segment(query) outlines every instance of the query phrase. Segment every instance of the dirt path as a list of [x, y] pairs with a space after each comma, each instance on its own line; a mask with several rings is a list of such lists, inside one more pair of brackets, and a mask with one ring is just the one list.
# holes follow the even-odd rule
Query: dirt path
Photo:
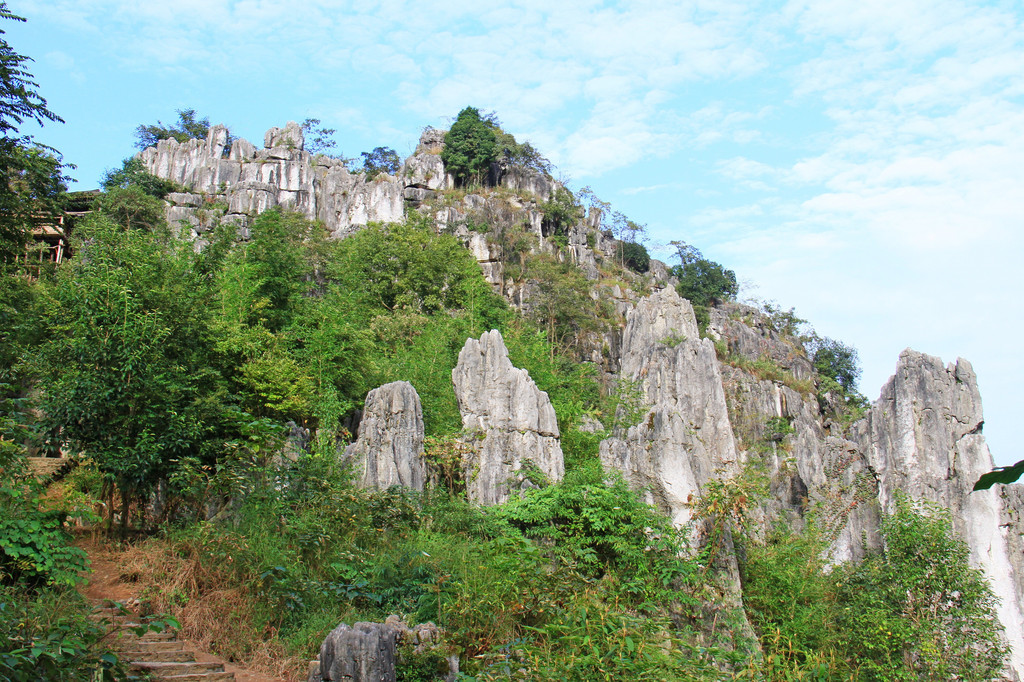
[[[89, 599], [96, 602], [107, 600], [125, 602], [137, 599], [144, 586], [139, 583], [121, 582], [120, 577], [119, 551], [102, 541], [93, 541], [84, 539], [75, 544], [87, 551], [91, 564], [91, 570], [88, 583], [79, 589]], [[284, 678], [269, 676], [239, 667], [211, 653], [202, 650], [197, 643], [184, 639], [188, 648], [195, 652], [196, 661], [223, 663], [225, 671], [235, 673], [236, 682], [290, 682]]]

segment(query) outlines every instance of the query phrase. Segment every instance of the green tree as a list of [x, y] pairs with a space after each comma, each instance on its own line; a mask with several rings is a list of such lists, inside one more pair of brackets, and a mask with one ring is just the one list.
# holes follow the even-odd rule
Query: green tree
[[825, 337], [819, 337], [815, 336], [809, 344], [815, 368], [820, 374], [836, 381], [844, 392], [851, 393], [856, 391], [856, 385], [861, 373], [861, 369], [856, 349], [840, 341]]
[[363, 162], [363, 170], [367, 175], [367, 179], [372, 179], [383, 173], [391, 175], [397, 174], [401, 165], [401, 161], [397, 153], [392, 149], [388, 147], [377, 147], [371, 152], [362, 152]]
[[181, 191], [183, 188], [173, 181], [157, 177], [147, 171], [142, 161], [134, 156], [124, 160], [121, 168], [106, 171], [101, 180], [101, 185], [104, 190], [125, 189], [132, 187], [137, 187], [145, 193], [157, 199], [162, 199], [171, 192]]
[[496, 135], [493, 127], [482, 118], [478, 109], [471, 107], [467, 107], [462, 110], [446, 135], [441, 157], [447, 171], [453, 174], [457, 183], [461, 185], [481, 182], [497, 155]]
[[208, 117], [198, 118], [195, 109], [177, 109], [178, 122], [168, 126], [158, 120], [156, 124], [138, 126], [135, 132], [137, 148], [144, 149], [156, 145], [161, 139], [174, 139], [180, 143], [193, 139], [205, 139], [209, 133], [210, 122]]
[[561, 246], [566, 247], [569, 230], [583, 219], [583, 208], [573, 193], [563, 186], [559, 185], [554, 191], [549, 199], [540, 206], [543, 216], [543, 223], [546, 235], [551, 237], [553, 241]]
[[984, 680], [998, 678], [1007, 653], [995, 608], [997, 600], [982, 572], [969, 566], [967, 545], [953, 534], [949, 511], [899, 495], [894, 513], [882, 521], [883, 550], [865, 558], [862, 562], [841, 568], [838, 597], [839, 629], [843, 634], [849, 657], [858, 664], [861, 680]]
[[649, 270], [650, 262], [650, 257], [646, 248], [643, 244], [626, 241], [619, 243], [617, 247], [619, 260], [625, 266], [638, 273], [645, 273]]
[[[44, 213], [52, 215], [61, 213], [61, 198], [66, 188], [67, 178], [63, 174], [64, 165], [54, 149], [34, 144], [31, 136], [17, 134], [21, 124], [29, 120], [41, 125], [47, 122], [63, 122], [61, 118], [48, 109], [46, 101], [37, 91], [37, 85], [26, 67], [31, 58], [18, 53], [3, 39], [4, 31], [0, 29], [0, 141], [0, 263], [10, 263], [22, 252], [34, 217]], [[24, 22], [24, 18], [11, 14], [5, 2], [0, 2], [0, 19]]]
[[331, 138], [336, 133], [336, 129], [323, 127], [320, 127], [321, 121], [315, 118], [307, 118], [301, 125], [305, 139], [304, 149], [312, 154], [324, 154], [337, 147], [337, 142]]
[[721, 302], [734, 299], [738, 291], [738, 285], [734, 271], [725, 268], [719, 263], [706, 259], [696, 247], [679, 241], [671, 243], [677, 248], [677, 253], [680, 263], [672, 268], [671, 274], [679, 280], [677, 291], [680, 296], [689, 300], [693, 306], [699, 327], [703, 329], [707, 326], [709, 319], [708, 307]]
[[579, 268], [570, 263], [563, 263], [545, 254], [530, 259], [527, 268], [527, 277], [537, 284], [531, 295], [531, 307], [528, 316], [545, 330], [553, 353], [555, 349], [567, 353], [578, 353], [586, 344], [588, 335], [600, 332], [607, 328], [610, 312], [607, 302], [601, 299], [595, 301], [591, 296], [591, 283]]
[[122, 494], [122, 528], [127, 527], [132, 502], [143, 498], [170, 469], [174, 460], [191, 456], [210, 463], [223, 439], [217, 435], [225, 420], [218, 374], [211, 366], [212, 346], [208, 321], [209, 286], [194, 264], [195, 256], [190, 245], [171, 237], [167, 230], [128, 230], [98, 211], [77, 227], [75, 237], [76, 258], [58, 270], [56, 280], [45, 289], [46, 339], [36, 350], [33, 363], [39, 377], [42, 422], [50, 447], [62, 446], [72, 452], [85, 452]]

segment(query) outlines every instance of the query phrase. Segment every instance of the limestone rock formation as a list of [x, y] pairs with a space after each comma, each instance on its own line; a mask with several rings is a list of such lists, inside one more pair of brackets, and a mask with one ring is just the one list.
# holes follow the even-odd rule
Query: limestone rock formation
[[500, 332], [493, 330], [483, 334], [479, 339], [468, 339], [460, 353], [452, 377], [463, 424], [475, 454], [467, 472], [467, 493], [472, 500], [485, 505], [499, 504], [507, 500], [511, 491], [532, 485], [538, 473], [551, 482], [560, 480], [564, 474], [564, 464], [555, 412], [546, 393], [538, 389], [526, 370], [514, 368]]
[[396, 679], [395, 664], [396, 650], [400, 627], [394, 623], [380, 623], [358, 622], [351, 626], [342, 623], [329, 633], [322, 644], [317, 662], [311, 666], [308, 682], [383, 682]]
[[264, 137], [265, 149], [258, 149], [246, 140], [235, 140], [226, 156], [227, 130], [224, 126], [211, 126], [206, 140], [191, 140], [181, 143], [169, 138], [139, 153], [138, 157], [151, 174], [181, 183], [190, 191], [186, 197], [170, 196], [172, 207], [168, 214], [168, 222], [189, 225], [193, 238], [199, 238], [208, 227], [203, 224], [205, 215], [215, 206], [225, 206], [224, 213], [231, 222], [244, 223], [252, 216], [278, 206], [297, 210], [312, 219], [321, 219], [333, 234], [340, 237], [371, 221], [393, 222], [402, 220], [404, 215], [403, 182], [385, 175], [369, 180], [363, 173], [351, 173], [341, 160], [312, 155], [305, 150], [301, 127], [291, 121], [285, 128], [271, 128]]
[[1020, 676], [1024, 673], [1024, 558], [1020, 553], [1020, 511], [1011, 496], [1003, 496], [999, 489], [971, 492], [975, 481], [994, 466], [982, 432], [983, 414], [976, 376], [969, 362], [962, 359], [944, 366], [940, 359], [907, 349], [900, 355], [896, 373], [887, 383], [865, 419], [857, 425], [855, 437], [878, 479], [879, 503], [884, 510], [892, 511], [897, 490], [917, 499], [927, 499], [951, 510], [954, 528], [969, 545], [971, 562], [984, 571], [1001, 602], [998, 611], [1012, 650], [1012, 666]]
[[687, 502], [691, 495], [699, 495], [701, 487], [714, 476], [733, 474], [737, 469], [737, 459], [720, 372], [712, 341], [700, 338], [691, 305], [670, 289], [664, 289], [641, 300], [629, 314], [623, 339], [620, 376], [641, 386], [649, 407], [639, 424], [601, 443], [601, 458], [606, 468], [618, 469], [637, 487], [646, 491], [648, 501], [668, 512], [676, 526], [683, 526], [691, 516]]
[[[384, 623], [358, 622], [350, 626], [342, 623], [329, 633], [321, 646], [319, 656], [310, 665], [307, 682], [394, 682], [396, 678], [396, 669], [399, 664], [398, 645], [405, 641], [415, 655], [431, 649], [438, 644], [441, 631], [432, 623], [423, 623], [410, 628], [396, 616], [389, 616]], [[449, 671], [445, 681], [454, 681], [458, 673], [458, 657], [452, 656], [448, 659]]]
[[386, 384], [368, 393], [359, 427], [357, 440], [345, 449], [345, 459], [351, 463], [360, 474], [360, 486], [382, 490], [398, 485], [417, 490], [423, 490], [427, 477], [426, 464], [423, 456], [424, 426], [420, 399], [414, 387], [409, 382], [400, 381]]

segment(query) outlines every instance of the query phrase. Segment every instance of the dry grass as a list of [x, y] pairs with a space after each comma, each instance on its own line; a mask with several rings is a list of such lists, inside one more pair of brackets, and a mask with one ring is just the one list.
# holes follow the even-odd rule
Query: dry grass
[[152, 539], [122, 550], [117, 558], [120, 582], [139, 585], [138, 597], [145, 612], [171, 615], [179, 621], [181, 635], [205, 650], [258, 672], [292, 680], [304, 679], [307, 661], [287, 654], [272, 627], [260, 629], [253, 624], [261, 621], [254, 608], [256, 598], [230, 578], [230, 571], [211, 567], [212, 561], [203, 562], [193, 548], [171, 546], [167, 541]]

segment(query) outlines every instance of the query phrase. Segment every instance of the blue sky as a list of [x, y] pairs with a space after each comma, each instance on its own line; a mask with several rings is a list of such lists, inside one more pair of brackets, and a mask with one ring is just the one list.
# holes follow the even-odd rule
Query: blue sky
[[95, 188], [102, 173], [133, 152], [133, 129], [141, 123], [173, 122], [176, 109], [192, 108], [258, 144], [269, 127], [314, 116], [335, 129], [340, 151], [350, 157], [384, 144], [407, 156], [424, 126], [443, 127], [466, 104], [497, 112], [506, 129], [548, 154], [574, 189], [584, 185], [649, 230], [650, 248], [681, 238], [735, 271], [745, 286], [740, 296], [776, 301], [812, 322], [817, 331], [858, 347], [864, 367], [861, 390], [873, 400], [906, 346], [950, 360], [967, 357], [980, 377], [989, 445], [1000, 465], [1024, 458], [1013, 429], [1024, 375], [1024, 308], [1018, 276], [1024, 254], [1024, 9], [1019, 2], [982, 3], [940, 0], [825, 0], [766, 3], [714, 2], [335, 2], [328, 0], [181, 0], [170, 2], [111, 0], [9, 0], [9, 8], [29, 23], [4, 22], [9, 44], [35, 59], [32, 69], [51, 108], [67, 121], [38, 131], [36, 138], [62, 151], [80, 188]]

